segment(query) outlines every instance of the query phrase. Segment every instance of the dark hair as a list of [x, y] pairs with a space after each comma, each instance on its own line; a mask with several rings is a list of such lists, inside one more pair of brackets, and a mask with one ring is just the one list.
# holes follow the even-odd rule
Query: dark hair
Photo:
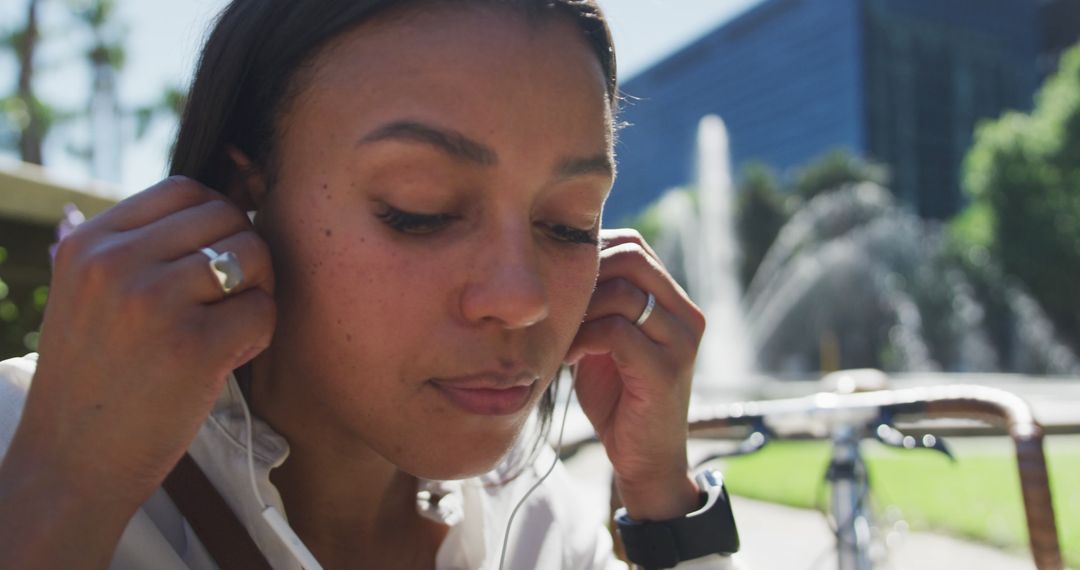
[[332, 0], [310, 1], [284, 0], [234, 0], [221, 12], [205, 44], [188, 97], [171, 160], [170, 174], [183, 174], [213, 188], [222, 188], [233, 169], [224, 149], [233, 144], [259, 165], [273, 168], [272, 154], [278, 119], [300, 87], [297, 73], [309, 66], [321, 49], [338, 36], [377, 16], [434, 3], [469, 5], [503, 6], [514, 9], [533, 21], [548, 15], [562, 15], [573, 20], [600, 61], [606, 80], [608, 98], [614, 112], [618, 101], [615, 52], [609, 28], [595, 0]]
[[[187, 176], [213, 189], [223, 189], [234, 169], [225, 149], [232, 144], [241, 150], [266, 172], [272, 187], [275, 169], [274, 148], [280, 118], [302, 86], [303, 74], [322, 49], [338, 36], [371, 19], [406, 9], [420, 9], [426, 4], [447, 3], [462, 5], [497, 6], [513, 9], [532, 21], [557, 15], [574, 21], [600, 62], [606, 80], [607, 96], [614, 117], [617, 110], [618, 94], [615, 53], [611, 33], [595, 0], [233, 0], [219, 15], [206, 42], [194, 76], [171, 157], [170, 174]], [[539, 403], [540, 437], [547, 435], [554, 406], [554, 381]]]

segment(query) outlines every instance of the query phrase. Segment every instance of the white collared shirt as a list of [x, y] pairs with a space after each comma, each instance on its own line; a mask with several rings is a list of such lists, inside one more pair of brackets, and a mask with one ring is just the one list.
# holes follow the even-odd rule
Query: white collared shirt
[[[460, 481], [421, 482], [417, 505], [420, 513], [450, 527], [437, 553], [436, 566], [439, 570], [497, 569], [507, 521], [513, 508], [556, 457], [546, 445], [521, 475], [508, 480], [507, 465], [519, 465], [523, 451], [516, 447], [499, 468], [482, 476]], [[626, 565], [613, 556], [611, 539], [606, 530], [581, 512], [579, 493], [562, 464], [557, 464], [552, 474], [532, 494], [514, 519], [507, 548], [506, 569], [626, 569]], [[232, 375], [188, 451], [239, 518], [275, 570], [298, 570], [302, 568], [260, 515], [265, 506], [259, 504], [251, 487], [247, 469], [246, 424], [243, 411], [243, 395]], [[209, 569], [218, 568], [164, 490], [159, 488], [132, 516], [118, 544], [110, 567], [114, 569]], [[38, 358], [35, 353], [0, 362], [0, 459], [6, 452], [17, 425]], [[265, 423], [253, 417], [253, 452], [256, 483], [265, 502], [287, 515], [278, 492], [269, 479], [270, 471], [284, 462], [290, 453], [288, 443]], [[679, 570], [728, 570], [736, 567], [729, 558], [715, 555], [681, 563]]]

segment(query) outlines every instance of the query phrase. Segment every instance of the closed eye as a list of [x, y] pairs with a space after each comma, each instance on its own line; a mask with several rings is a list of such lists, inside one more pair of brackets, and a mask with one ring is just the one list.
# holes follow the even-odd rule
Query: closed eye
[[402, 233], [417, 235], [431, 234], [443, 228], [451, 222], [460, 218], [460, 216], [442, 213], [436, 214], [427, 214], [408, 212], [385, 204], [382, 210], [375, 215], [383, 222], [395, 230]]
[[552, 224], [547, 226], [550, 233], [558, 239], [569, 243], [598, 245], [598, 239], [594, 236], [592, 231], [578, 228], [562, 224]]

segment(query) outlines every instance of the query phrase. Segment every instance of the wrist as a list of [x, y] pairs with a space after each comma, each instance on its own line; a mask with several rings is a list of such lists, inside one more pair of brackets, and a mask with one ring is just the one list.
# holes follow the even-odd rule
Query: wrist
[[700, 507], [700, 490], [687, 471], [681, 471], [665, 476], [636, 481], [628, 481], [616, 477], [616, 486], [624, 508], [630, 518], [640, 521], [656, 521], [667, 520], [684, 516]]
[[24, 567], [24, 562], [31, 566], [52, 567], [102, 567], [106, 566], [133, 511], [101, 494], [84, 491], [77, 485], [70, 484], [67, 474], [38, 468], [9, 455], [0, 467], [0, 551], [0, 567]]

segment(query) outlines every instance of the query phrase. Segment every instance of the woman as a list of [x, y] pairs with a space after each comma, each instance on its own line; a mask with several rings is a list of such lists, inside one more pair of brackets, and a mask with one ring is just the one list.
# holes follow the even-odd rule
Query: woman
[[[593, 1], [353, 1], [235, 0], [225, 9], [205, 47], [176, 144], [171, 177], [87, 222], [60, 244], [38, 357], [6, 362], [7, 418], [22, 416], [0, 472], [0, 567], [211, 567], [213, 557], [175, 508], [185, 502], [159, 488], [186, 451], [222, 495], [273, 568], [312, 564], [259, 513], [279, 511], [316, 560], [328, 567], [409, 568], [497, 566], [508, 514], [553, 456], [548, 449], [530, 458], [528, 419], [537, 406], [550, 418], [552, 383], [563, 363], [574, 365], [577, 395], [611, 458], [628, 523], [676, 520], [702, 506], [699, 485], [689, 477], [686, 456], [686, 418], [692, 366], [704, 318], [634, 232], [600, 230], [601, 211], [614, 176], [615, 60], [605, 22]], [[576, 518], [566, 476], [559, 470], [527, 502], [506, 543], [509, 567], [598, 567], [613, 563], [609, 539]], [[727, 567], [727, 557], [695, 554], [702, 567]], [[245, 400], [257, 418], [251, 430], [244, 421]]]

